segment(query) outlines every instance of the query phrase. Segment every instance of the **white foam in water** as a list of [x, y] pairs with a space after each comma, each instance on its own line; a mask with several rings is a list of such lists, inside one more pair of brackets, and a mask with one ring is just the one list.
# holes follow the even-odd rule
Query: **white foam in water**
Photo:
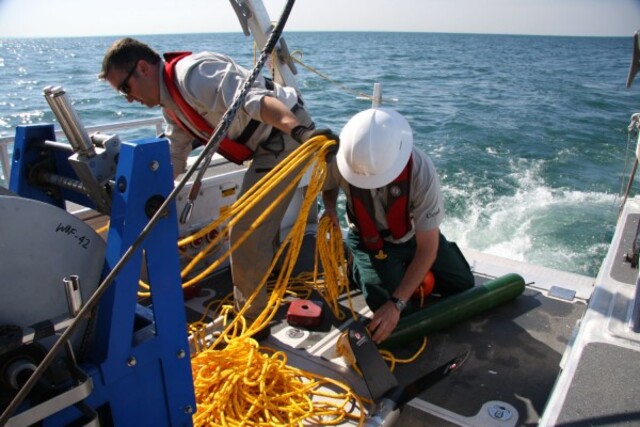
[[[447, 238], [465, 247], [512, 259], [588, 275], [596, 275], [599, 260], [605, 255], [610, 237], [607, 233], [607, 224], [614, 223], [617, 210], [618, 197], [612, 194], [556, 189], [547, 186], [539, 176], [543, 161], [535, 161], [532, 167], [513, 167], [514, 172], [510, 177], [515, 179], [518, 187], [514, 194], [496, 195], [492, 201], [486, 203], [486, 192], [481, 187], [468, 194], [459, 194], [464, 190], [443, 185], [445, 198], [449, 195], [463, 196], [468, 202], [468, 210], [461, 216], [447, 216], [441, 228]], [[586, 242], [582, 246], [575, 242]]]

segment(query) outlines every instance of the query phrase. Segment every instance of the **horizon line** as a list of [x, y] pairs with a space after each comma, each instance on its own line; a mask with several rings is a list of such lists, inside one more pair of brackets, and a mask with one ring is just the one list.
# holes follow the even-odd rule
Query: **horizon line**
[[[634, 34], [624, 35], [609, 35], [563, 34], [530, 33], [470, 32], [465, 32], [453, 31], [449, 32], [439, 31], [417, 31], [395, 30], [359, 30], [291, 30], [283, 32], [283, 35], [295, 33], [392, 33], [415, 34], [436, 34], [459, 35], [512, 36], [535, 37], [561, 37], [584, 38], [632, 38]], [[243, 31], [239, 30], [237, 31], [204, 31], [182, 32], [172, 32], [168, 33], [160, 32], [156, 32], [132, 34], [114, 33], [109, 34], [59, 35], [8, 36], [0, 34], [0, 40], [31, 39], [77, 38], [106, 37], [139, 36], [201, 35], [210, 34], [237, 34], [244, 35]]]

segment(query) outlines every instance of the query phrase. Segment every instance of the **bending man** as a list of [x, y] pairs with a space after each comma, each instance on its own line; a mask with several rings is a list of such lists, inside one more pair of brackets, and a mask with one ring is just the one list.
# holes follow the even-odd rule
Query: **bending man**
[[[250, 72], [225, 55], [209, 52], [196, 53], [184, 52], [166, 54], [162, 57], [146, 44], [131, 38], [125, 38], [115, 42], [105, 54], [99, 78], [104, 79], [130, 102], [136, 101], [148, 107], [161, 107], [166, 124], [165, 135], [170, 141], [170, 150], [174, 176], [183, 172], [194, 141], [206, 143]], [[239, 164], [251, 160], [242, 185], [241, 194], [245, 192], [274, 167], [283, 160], [301, 143], [318, 134], [331, 135], [328, 130], [316, 131], [302, 100], [294, 88], [281, 86], [259, 75], [228, 130], [228, 137], [220, 144], [218, 152], [229, 160]], [[293, 194], [292, 192], [232, 255], [231, 262], [236, 308], [241, 309], [260, 283], [270, 264], [276, 249], [280, 224]], [[271, 202], [266, 200], [257, 206], [234, 227], [230, 234], [231, 245], [245, 233]], [[245, 314], [249, 321], [254, 320], [266, 306], [267, 293], [264, 287]], [[274, 189], [279, 195], [287, 184], [282, 182], [281, 187]]]

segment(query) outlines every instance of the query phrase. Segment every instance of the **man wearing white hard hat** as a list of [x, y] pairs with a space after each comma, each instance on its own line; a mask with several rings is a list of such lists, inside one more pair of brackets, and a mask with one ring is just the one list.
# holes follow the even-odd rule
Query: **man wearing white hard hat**
[[337, 198], [341, 188], [347, 199], [347, 219], [349, 234], [346, 242], [353, 255], [352, 279], [361, 289], [374, 315], [369, 325], [373, 341], [383, 342], [394, 330], [401, 315], [418, 310], [418, 304], [411, 297], [430, 271], [435, 278], [435, 293], [445, 296], [471, 288], [474, 284], [474, 278], [467, 262], [455, 243], [447, 241], [438, 229], [444, 217], [444, 207], [439, 178], [431, 159], [424, 153], [413, 146], [413, 133], [407, 120], [393, 109], [375, 108], [358, 113], [349, 120], [340, 134], [340, 144], [336, 159], [331, 164], [322, 194], [326, 214], [339, 226], [336, 208]]

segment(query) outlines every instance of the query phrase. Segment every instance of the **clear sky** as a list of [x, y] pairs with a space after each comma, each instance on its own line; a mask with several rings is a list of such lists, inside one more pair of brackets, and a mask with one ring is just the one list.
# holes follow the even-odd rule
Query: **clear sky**
[[[284, 31], [406, 31], [595, 36], [631, 36], [635, 30], [640, 29], [640, 0], [297, 0]], [[0, 38], [13, 37], [30, 37], [157, 34], [215, 32], [235, 32], [241, 30], [229, 0], [0, 0]], [[285, 0], [263, 0], [273, 20], [279, 18]]]

